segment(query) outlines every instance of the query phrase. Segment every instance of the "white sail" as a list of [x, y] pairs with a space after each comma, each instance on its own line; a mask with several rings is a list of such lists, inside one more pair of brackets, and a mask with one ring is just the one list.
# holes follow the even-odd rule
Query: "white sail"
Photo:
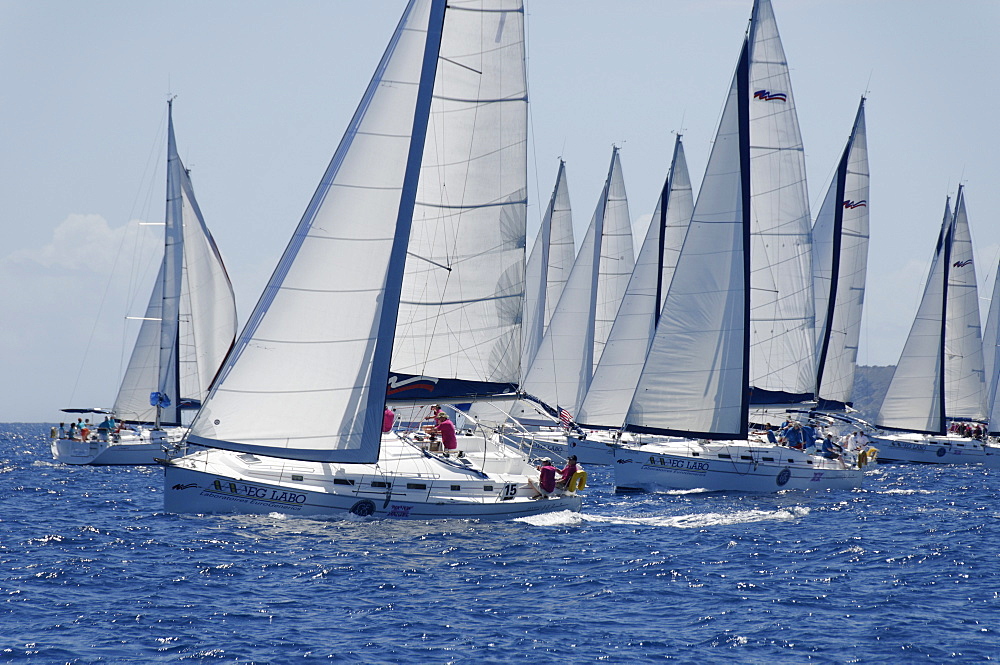
[[668, 178], [663, 188], [603, 354], [596, 369], [585, 399], [576, 420], [586, 425], [618, 428], [623, 423], [656, 328], [656, 319], [670, 283], [693, 210], [693, 194], [680, 135], [676, 139]]
[[604, 227], [598, 281], [594, 341], [594, 366], [598, 363], [602, 355], [635, 265], [634, 246], [631, 228], [631, 223], [620, 158], [617, 147], [613, 151], [612, 165], [608, 183], [604, 215]]
[[818, 397], [837, 406], [851, 403], [865, 291], [869, 235], [869, 172], [863, 97], [850, 136], [813, 228], [813, 265], [817, 339], [816, 352]]
[[983, 352], [977, 282], [972, 244], [965, 203], [964, 187], [959, 186], [955, 207], [954, 233], [948, 269], [948, 288], [944, 347], [945, 413], [948, 418], [984, 420], [987, 416]]
[[998, 264], [988, 313], [983, 335], [984, 364], [987, 389], [987, 403], [989, 423], [988, 430], [991, 437], [1000, 434], [1000, 401], [998, 401], [998, 385], [1000, 385], [1000, 266]]
[[526, 371], [534, 358], [568, 277], [575, 255], [571, 213], [564, 161], [560, 160], [556, 181], [551, 197], [526, 265], [525, 278], [525, 299], [523, 319], [522, 369]]
[[717, 438], [745, 438], [747, 429], [748, 333], [749, 320], [748, 273], [750, 186], [748, 132], [748, 46], [745, 40], [704, 177], [656, 331], [625, 422], [625, 429]]
[[524, 64], [523, 10], [521, 0], [461, 0], [448, 3], [448, 19], [443, 35], [401, 299], [391, 366], [392, 371], [432, 377], [517, 384], [521, 376], [521, 322], [524, 288], [527, 187], [527, 97]]
[[811, 398], [815, 392], [814, 325], [811, 254], [811, 223], [806, 182], [804, 153], [791, 86], [788, 67], [769, 0], [755, 0], [750, 32], [750, 138], [752, 197], [751, 300], [751, 358], [750, 385], [754, 388], [753, 401], [798, 401]]
[[172, 103], [168, 116], [168, 155], [165, 254], [128, 367], [115, 402], [114, 412], [119, 419], [138, 422], [156, 422], [156, 408], [150, 404], [150, 393], [156, 391], [167, 396], [171, 406], [161, 409], [160, 424], [181, 424], [180, 409], [186, 402], [196, 404], [204, 399], [214, 376], [233, 343], [237, 325], [234, 293], [219, 252], [197, 204], [190, 178], [177, 153], [172, 120]]
[[443, 0], [411, 0], [339, 146], [276, 269], [193, 425], [188, 441], [219, 448], [318, 461], [374, 462], [378, 456], [388, 363], [405, 252], [427, 126], [444, 12]]
[[606, 214], [616, 172], [620, 173], [617, 147], [614, 149], [607, 179], [560, 298], [531, 366], [527, 369], [522, 385], [525, 391], [551, 406], [566, 408], [573, 414], [577, 413], [589, 387], [593, 372], [600, 267], [603, 263]]
[[877, 424], [888, 428], [931, 433], [944, 433], [945, 426], [941, 344], [944, 324], [943, 319], [946, 289], [944, 288], [953, 230], [953, 218], [950, 208], [950, 202], [946, 202], [944, 217], [920, 304], [878, 415]]

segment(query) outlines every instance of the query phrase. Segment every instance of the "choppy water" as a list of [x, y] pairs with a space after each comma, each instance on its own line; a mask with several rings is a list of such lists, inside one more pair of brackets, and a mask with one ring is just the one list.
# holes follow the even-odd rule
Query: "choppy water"
[[383, 662], [472, 663], [561, 662], [795, 663], [982, 662], [1000, 659], [1000, 474], [975, 467], [880, 467], [866, 475], [864, 490], [770, 495], [678, 494], [614, 495], [609, 470], [593, 467], [583, 511], [501, 523], [352, 521], [323, 522], [277, 516], [204, 517], [163, 514], [159, 468], [69, 467], [51, 462], [43, 425], [0, 425], [0, 661], [18, 663], [214, 663]]

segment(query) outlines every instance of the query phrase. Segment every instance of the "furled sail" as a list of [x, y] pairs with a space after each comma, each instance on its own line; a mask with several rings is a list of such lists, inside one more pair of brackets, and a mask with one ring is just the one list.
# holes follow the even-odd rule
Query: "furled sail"
[[804, 153], [787, 63], [769, 0], [755, 0], [750, 31], [750, 135], [752, 199], [751, 298], [751, 401], [756, 404], [797, 402], [812, 399], [815, 393], [814, 306], [812, 290], [811, 227], [806, 179]]
[[750, 158], [749, 135], [749, 46], [745, 40], [694, 210], [673, 275], [651, 347], [625, 420], [625, 430], [711, 438], [745, 438], [747, 434], [749, 349]]
[[623, 423], [652, 339], [664, 297], [669, 286], [692, 214], [693, 194], [680, 135], [677, 135], [668, 177], [664, 185], [611, 332], [580, 411], [576, 416], [577, 422], [596, 427], [618, 428]]
[[524, 315], [523, 320], [522, 369], [526, 371], [534, 358], [567, 279], [575, 257], [571, 210], [564, 161], [560, 159], [556, 182], [526, 266]]
[[234, 293], [219, 252], [196, 201], [191, 180], [178, 155], [172, 120], [171, 102], [168, 112], [168, 152], [165, 254], [114, 408], [117, 417], [126, 421], [152, 423], [157, 421], [156, 407], [151, 404], [150, 393], [156, 391], [161, 405], [159, 423], [165, 425], [181, 425], [180, 410], [187, 406], [197, 406], [204, 398], [218, 369], [233, 343], [237, 325]]
[[436, 71], [445, 65], [438, 58], [445, 7], [444, 0], [411, 0], [327, 169], [257, 305], [192, 426], [189, 442], [232, 450], [317, 461], [374, 462], [378, 457], [383, 407], [404, 264], [410, 260], [406, 250], [426, 136], [430, 142], [428, 123]]
[[865, 290], [869, 236], [869, 175], [864, 108], [862, 97], [851, 133], [813, 228], [813, 265], [817, 339], [816, 354], [818, 396], [824, 408], [842, 408], [851, 403]]

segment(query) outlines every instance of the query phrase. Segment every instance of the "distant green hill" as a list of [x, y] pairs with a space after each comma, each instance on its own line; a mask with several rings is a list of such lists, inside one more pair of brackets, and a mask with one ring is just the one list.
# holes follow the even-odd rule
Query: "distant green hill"
[[874, 422], [876, 416], [893, 374], [895, 366], [864, 366], [858, 365], [855, 376], [853, 398], [854, 408], [861, 412], [860, 417], [869, 422]]

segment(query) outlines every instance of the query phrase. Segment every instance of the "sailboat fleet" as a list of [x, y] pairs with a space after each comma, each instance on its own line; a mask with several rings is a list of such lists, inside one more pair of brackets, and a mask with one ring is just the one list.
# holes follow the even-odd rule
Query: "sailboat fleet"
[[[255, 308], [236, 339], [232, 290], [177, 154], [170, 117], [166, 241], [161, 271], [113, 415], [144, 429], [92, 438], [56, 437], [51, 445], [57, 461], [97, 464], [158, 462], [163, 465], [165, 508], [176, 513], [286, 513], [308, 517], [509, 518], [580, 508], [587, 472], [569, 463], [559, 486], [536, 491], [539, 462], [549, 450], [587, 464], [611, 464], [617, 490], [771, 491], [858, 488], [868, 464], [879, 461], [1000, 462], [1000, 449], [947, 431], [951, 421], [996, 423], [1000, 337], [1000, 277], [982, 338], [963, 188], [946, 211], [923, 300], [875, 426], [857, 420], [850, 409], [864, 298], [869, 229], [867, 142], [863, 99], [815, 223], [810, 215], [803, 148], [787, 62], [769, 0], [756, 0], [700, 187], [695, 195], [680, 134], [638, 256], [634, 247], [620, 151], [614, 146], [605, 183], [579, 249], [575, 251], [566, 164], [561, 160], [537, 238], [527, 256], [527, 100], [523, 0], [411, 0], [310, 203]], [[873, 449], [832, 452], [820, 426], [839, 423], [869, 430]], [[796, 447], [772, 436], [772, 419], [797, 432], [819, 430]], [[199, 407], [188, 427], [179, 417], [182, 403]], [[211, 337], [185, 330], [206, 321]], [[198, 362], [181, 358], [198, 347]]]

